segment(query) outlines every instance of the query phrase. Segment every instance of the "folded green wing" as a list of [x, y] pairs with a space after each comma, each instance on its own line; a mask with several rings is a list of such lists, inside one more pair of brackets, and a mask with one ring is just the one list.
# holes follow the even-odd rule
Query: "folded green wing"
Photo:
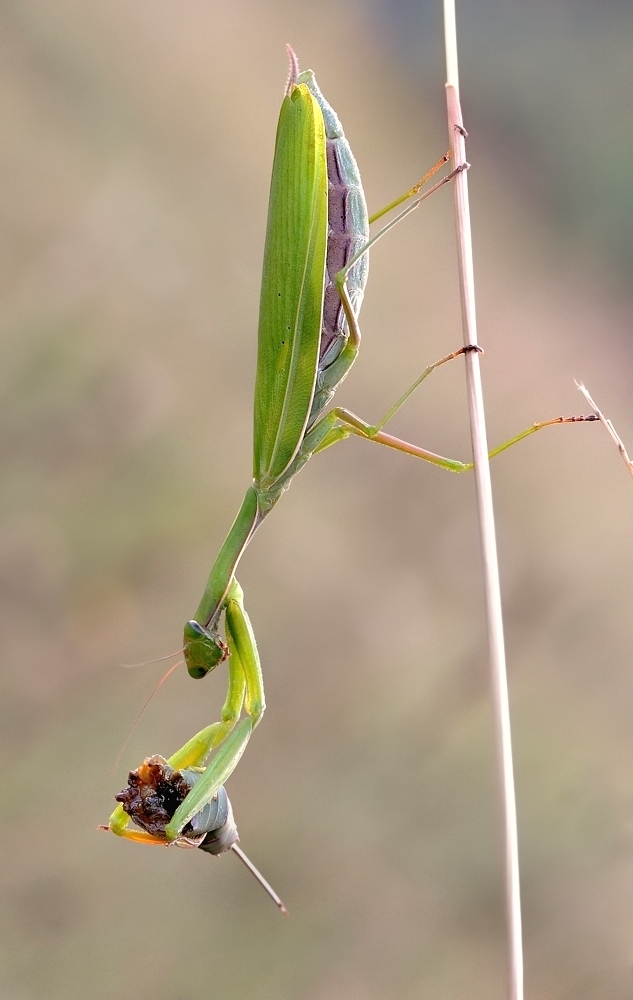
[[301, 443], [310, 411], [315, 385], [321, 328], [327, 237], [327, 173], [324, 125], [321, 110], [305, 85], [294, 86], [282, 105], [278, 126], [270, 196], [261, 293], [254, 417], [254, 480], [259, 489], [271, 488], [292, 462]]

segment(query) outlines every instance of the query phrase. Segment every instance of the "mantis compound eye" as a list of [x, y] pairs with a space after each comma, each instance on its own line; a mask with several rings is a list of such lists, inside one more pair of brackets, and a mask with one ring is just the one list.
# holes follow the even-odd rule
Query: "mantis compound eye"
[[206, 629], [193, 619], [185, 625], [183, 646], [185, 662], [190, 676], [197, 679], [202, 678], [228, 657], [229, 653], [228, 647], [217, 631]]

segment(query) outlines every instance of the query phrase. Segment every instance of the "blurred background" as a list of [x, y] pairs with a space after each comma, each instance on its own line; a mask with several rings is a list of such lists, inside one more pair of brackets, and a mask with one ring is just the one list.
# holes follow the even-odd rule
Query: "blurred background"
[[[292, 915], [284, 921], [235, 858], [148, 850], [98, 832], [130, 770], [148, 753], [169, 754], [217, 716], [225, 694], [226, 668], [196, 683], [181, 668], [152, 700], [115, 768], [124, 736], [165, 666], [119, 667], [175, 651], [250, 478], [252, 397], [260, 271], [275, 130], [290, 41], [338, 112], [359, 162], [371, 209], [406, 190], [446, 148], [440, 4], [411, 0], [259, 0], [5, 0], [0, 9], [1, 336], [2, 836], [1, 997], [5, 1000], [135, 996], [139, 1000], [187, 1000], [205, 995], [343, 1000], [503, 997], [505, 961], [489, 699], [472, 482], [354, 439], [309, 463], [252, 543], [239, 571], [263, 660], [269, 709], [229, 787], [243, 846], [282, 895]], [[494, 462], [494, 481], [504, 591], [519, 807], [528, 996], [572, 1000], [633, 996], [633, 672], [633, 485], [602, 427], [582, 424], [544, 431]], [[586, 410], [572, 379], [583, 379], [633, 448], [631, 91], [633, 8], [620, 0], [476, 0], [458, 9], [463, 107], [467, 128], [481, 343], [491, 443], [500, 441], [538, 419]], [[450, 191], [443, 191], [375, 248], [362, 318], [363, 354], [336, 399], [370, 420], [378, 419], [423, 367], [461, 343]], [[458, 361], [433, 376], [393, 422], [393, 432], [454, 458], [470, 454], [462, 366]]]

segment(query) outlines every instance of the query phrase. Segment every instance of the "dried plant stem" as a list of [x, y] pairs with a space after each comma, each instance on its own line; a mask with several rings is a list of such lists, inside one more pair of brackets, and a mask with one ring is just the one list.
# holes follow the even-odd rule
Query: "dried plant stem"
[[622, 440], [616, 431], [610, 419], [606, 418], [602, 411], [598, 408], [583, 383], [576, 382], [577, 387], [583, 394], [594, 413], [603, 425], [616, 445], [628, 469], [629, 473], [633, 476], [633, 465]]
[[[501, 805], [508, 949], [508, 1000], [523, 1000], [523, 965], [517, 823], [507, 679], [499, 576], [488, 452], [478, 350], [466, 352], [466, 372], [482, 553], [489, 656], [493, 701], [495, 738]], [[477, 343], [474, 283], [467, 177], [467, 170], [463, 168], [454, 181], [459, 277], [464, 345], [474, 347]], [[458, 68], [454, 0], [444, 0], [445, 37], [447, 73], [447, 115], [453, 166], [465, 165], [465, 139], [458, 92]]]

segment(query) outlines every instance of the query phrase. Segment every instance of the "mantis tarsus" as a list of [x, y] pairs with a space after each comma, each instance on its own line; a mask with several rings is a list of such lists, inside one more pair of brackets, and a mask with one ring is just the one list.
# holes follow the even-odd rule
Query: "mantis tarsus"
[[[229, 686], [220, 721], [201, 731], [168, 761], [173, 768], [199, 767], [214, 748], [217, 752], [157, 838], [158, 842], [179, 841], [216, 795], [237, 764], [265, 709], [261, 668], [253, 632], [235, 574], [240, 559], [253, 534], [310, 457], [353, 434], [460, 473], [473, 465], [441, 457], [383, 432], [383, 427], [409, 396], [434, 369], [464, 352], [463, 348], [429, 366], [377, 425], [370, 425], [342, 407], [323, 412], [357, 357], [361, 339], [358, 317], [368, 273], [368, 248], [435, 188], [419, 196], [420, 185], [448, 158], [444, 157], [423, 181], [370, 219], [356, 162], [335, 113], [322, 95], [311, 70], [300, 73], [295, 55], [289, 48], [291, 69], [278, 124], [270, 196], [261, 293], [254, 417], [254, 479], [215, 562], [194, 619], [184, 627], [184, 656], [190, 676], [200, 679], [229, 657]], [[110, 819], [109, 829], [123, 837], [148, 840], [127, 827], [128, 816], [120, 805]], [[491, 452], [495, 455], [544, 426], [596, 417], [561, 417], [534, 425]], [[370, 240], [369, 224], [409, 199], [409, 204]], [[217, 630], [224, 613], [226, 644]]]

